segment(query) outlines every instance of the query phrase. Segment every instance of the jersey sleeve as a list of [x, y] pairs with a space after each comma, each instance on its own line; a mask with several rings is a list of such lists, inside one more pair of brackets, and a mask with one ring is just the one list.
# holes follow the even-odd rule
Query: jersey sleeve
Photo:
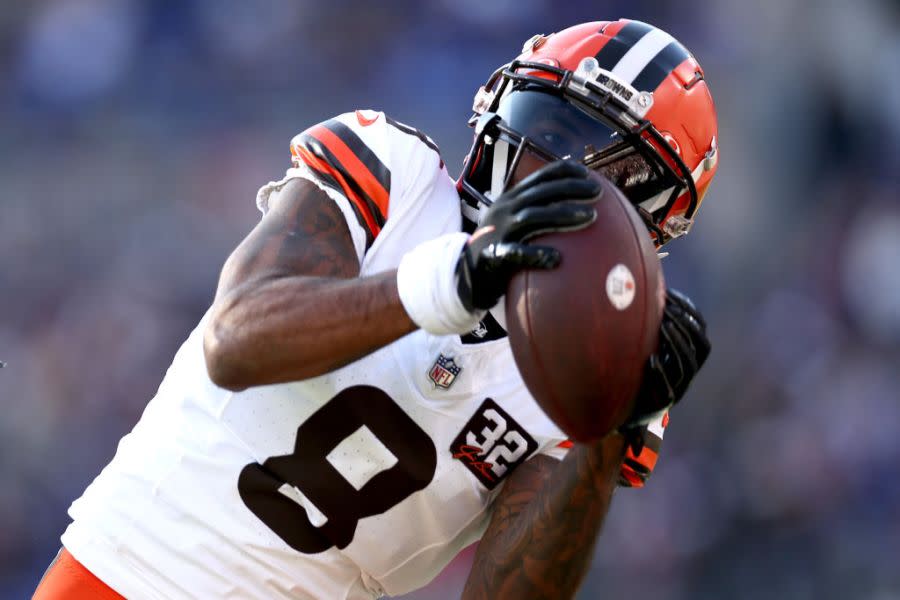
[[554, 440], [542, 448], [539, 452], [541, 454], [547, 455], [558, 460], [563, 460], [573, 446], [573, 442], [568, 439], [564, 439], [559, 441]]
[[[388, 221], [406, 212], [411, 196], [427, 194], [428, 190], [423, 188], [423, 171], [436, 170], [430, 163], [436, 161], [443, 166], [436, 147], [430, 139], [413, 129], [394, 121], [381, 112], [358, 110], [337, 116], [307, 129], [294, 137], [290, 143], [291, 165], [282, 180], [267, 184], [257, 193], [257, 206], [265, 213], [272, 195], [280, 190], [290, 179], [303, 178], [314, 183], [336, 202], [346, 219], [361, 264]], [[410, 136], [417, 137], [411, 146]]]

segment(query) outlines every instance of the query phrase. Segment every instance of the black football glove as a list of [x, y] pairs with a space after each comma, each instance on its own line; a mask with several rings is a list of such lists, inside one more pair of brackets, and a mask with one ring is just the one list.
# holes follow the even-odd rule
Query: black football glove
[[706, 331], [705, 320], [689, 298], [676, 290], [668, 289], [666, 296], [666, 302], [660, 329], [658, 350], [650, 357], [646, 366], [643, 381], [637, 397], [634, 411], [626, 427], [644, 425], [650, 419], [671, 407], [683, 397], [689, 385], [708, 357], [711, 347]]
[[456, 269], [458, 293], [463, 305], [470, 311], [491, 309], [506, 292], [509, 282], [515, 273], [524, 269], [553, 269], [560, 263], [560, 252], [552, 247], [526, 244], [528, 239], [543, 233], [576, 230], [586, 227], [594, 221], [596, 213], [588, 202], [601, 192], [601, 184], [589, 177], [590, 171], [582, 165], [569, 161], [557, 161], [539, 169], [493, 200], [480, 225], [464, 248]]
[[711, 346], [706, 334], [706, 323], [699, 311], [686, 296], [675, 290], [669, 289], [666, 296], [666, 304], [661, 325], [658, 350], [649, 358], [631, 419], [620, 430], [626, 438], [628, 448], [619, 475], [618, 485], [629, 487], [643, 487], [656, 465], [664, 431], [669, 419], [668, 409], [682, 398], [693, 378], [704, 364], [710, 352]]

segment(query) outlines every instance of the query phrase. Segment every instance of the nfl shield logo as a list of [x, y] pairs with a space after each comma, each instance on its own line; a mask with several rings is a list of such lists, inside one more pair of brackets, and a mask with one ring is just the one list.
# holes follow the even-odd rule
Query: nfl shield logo
[[447, 357], [441, 353], [427, 374], [435, 386], [447, 389], [452, 385], [457, 375], [461, 372], [462, 368], [455, 363], [452, 357]]

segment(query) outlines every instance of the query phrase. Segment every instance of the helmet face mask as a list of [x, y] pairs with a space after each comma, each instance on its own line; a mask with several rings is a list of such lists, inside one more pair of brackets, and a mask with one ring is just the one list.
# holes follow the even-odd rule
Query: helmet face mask
[[[677, 140], [670, 133], [660, 132], [646, 116], [654, 105], [654, 94], [637, 90], [610, 71], [600, 68], [592, 54], [582, 57], [575, 70], [559, 68], [553, 59], [543, 58], [538, 61], [516, 60], [497, 70], [476, 96], [475, 114], [469, 124], [475, 125], [476, 137], [459, 181], [459, 190], [468, 197], [469, 204], [490, 204], [493, 198], [545, 162], [563, 159], [575, 160], [600, 173], [615, 183], [638, 209], [659, 246], [688, 230], [700, 200], [695, 181], [709, 168], [692, 171], [682, 159]], [[715, 152], [714, 137], [711, 152]]]

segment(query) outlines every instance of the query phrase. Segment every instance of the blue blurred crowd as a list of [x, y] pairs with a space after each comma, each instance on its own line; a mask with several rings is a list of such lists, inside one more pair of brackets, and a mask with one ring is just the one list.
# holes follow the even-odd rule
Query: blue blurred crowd
[[[715, 351], [686, 400], [674, 411], [659, 465], [646, 489], [618, 492], [580, 598], [886, 599], [900, 597], [900, 263], [900, 4], [886, 0], [780, 0], [659, 3], [650, 1], [564, 2], [548, 0], [448, 0], [418, 1], [42, 0], [0, 6], [0, 362], [0, 502], [0, 598], [27, 598], [58, 547], [70, 504], [113, 455], [117, 440], [135, 424], [180, 343], [211, 301], [221, 263], [258, 217], [253, 201], [257, 187], [280, 176], [289, 163], [288, 142], [295, 133], [333, 114], [357, 108], [378, 108], [429, 133], [455, 173], [472, 137], [465, 125], [474, 91], [496, 66], [516, 56], [524, 39], [586, 20], [638, 18], [665, 28], [690, 47], [704, 67], [719, 110], [721, 163], [692, 235], [674, 243], [664, 264], [669, 283], [694, 297], [708, 318]], [[430, 588], [407, 597], [416, 600], [455, 598], [466, 573], [463, 559]]]

